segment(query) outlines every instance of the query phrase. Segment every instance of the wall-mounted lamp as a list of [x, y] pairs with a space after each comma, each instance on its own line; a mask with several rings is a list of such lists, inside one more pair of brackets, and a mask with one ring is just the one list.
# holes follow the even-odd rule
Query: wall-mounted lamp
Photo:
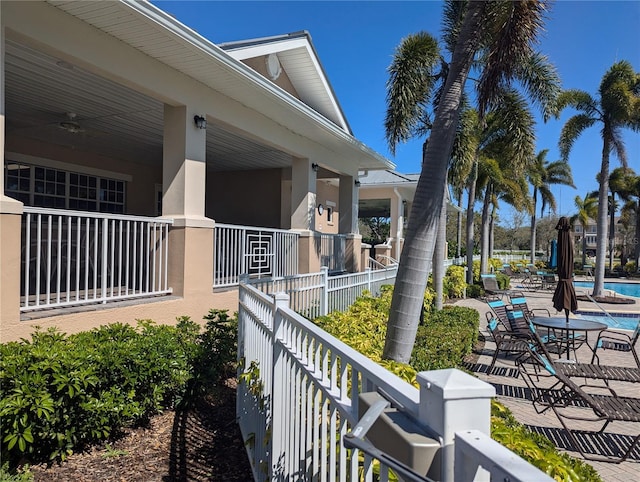
[[318, 172], [319, 168], [319, 165], [316, 163], [312, 163], [311, 165], [311, 169], [312, 168], [314, 172]]
[[198, 129], [206, 129], [207, 125], [206, 118], [202, 116], [196, 115], [195, 114], [194, 119], [195, 124]]
[[354, 183], [356, 187], [360, 187], [361, 183], [357, 178], [354, 182]]

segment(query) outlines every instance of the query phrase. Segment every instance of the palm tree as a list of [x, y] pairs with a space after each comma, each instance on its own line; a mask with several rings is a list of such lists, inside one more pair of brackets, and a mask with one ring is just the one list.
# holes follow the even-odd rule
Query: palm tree
[[574, 202], [577, 209], [577, 214], [571, 217], [571, 224], [574, 225], [576, 221], [580, 223], [582, 227], [582, 262], [583, 268], [586, 263], [586, 236], [589, 219], [594, 219], [598, 212], [598, 199], [596, 191], [585, 195], [584, 198], [576, 197]]
[[[438, 105], [434, 116], [412, 207], [392, 301], [383, 357], [406, 363], [409, 359], [413, 346], [434, 249], [451, 152], [462, 107], [465, 84], [476, 56], [480, 53], [483, 69], [477, 86], [479, 111], [483, 116], [496, 101], [496, 93], [514, 79], [528, 75], [531, 80], [523, 85], [548, 115], [551, 111], [556, 82], [541, 82], [549, 71], [543, 68], [545, 59], [534, 55], [533, 45], [542, 26], [547, 2], [542, 0], [524, 2], [490, 2], [478, 1], [462, 2], [446, 1], [445, 6], [445, 40], [449, 46], [455, 45], [443, 87], [438, 96]], [[400, 129], [392, 128], [386, 132], [406, 134], [419, 122], [421, 111], [415, 101], [424, 102], [426, 89], [421, 86], [421, 82], [431, 82], [432, 78], [417, 67], [411, 71], [407, 80], [417, 80], [407, 85], [407, 90], [399, 89], [415, 102], [404, 102], [404, 112], [414, 122], [400, 121]], [[402, 139], [392, 134], [391, 139]]]
[[574, 143], [585, 130], [595, 125], [599, 125], [603, 143], [601, 167], [598, 177], [599, 189], [595, 278], [593, 296], [601, 296], [603, 290], [604, 280], [606, 248], [607, 200], [609, 188], [609, 176], [610, 154], [615, 154], [623, 167], [627, 167], [627, 157], [622, 135], [622, 128], [630, 128], [635, 131], [640, 130], [640, 75], [634, 71], [630, 63], [626, 61], [621, 61], [614, 64], [603, 77], [596, 99], [586, 92], [577, 90], [564, 91], [558, 100], [558, 112], [568, 106], [578, 110], [577, 114], [568, 119], [562, 129], [559, 144], [560, 152], [563, 160], [567, 160]]
[[[633, 169], [616, 168], [612, 171], [610, 184], [615, 191], [625, 203], [621, 209], [621, 222], [626, 226], [630, 225], [634, 222], [634, 235], [635, 241], [633, 251], [633, 259], [638, 267], [638, 260], [640, 256], [640, 243], [637, 242], [640, 238], [640, 178]], [[624, 255], [627, 254], [625, 249]]]
[[610, 217], [609, 226], [609, 271], [613, 271], [613, 260], [614, 256], [616, 232], [615, 223], [615, 216], [618, 208], [618, 204], [616, 201], [616, 194], [620, 195], [627, 190], [627, 172], [628, 168], [622, 167], [613, 169], [609, 177], [609, 189], [611, 194], [610, 198], [609, 213]]
[[537, 154], [528, 168], [527, 173], [528, 180], [533, 187], [532, 199], [533, 207], [531, 217], [531, 255], [530, 262], [535, 263], [536, 235], [536, 213], [538, 194], [539, 192], [541, 199], [541, 205], [540, 216], [543, 217], [545, 209], [547, 205], [555, 212], [556, 208], [555, 198], [551, 190], [551, 185], [558, 184], [567, 185], [575, 188], [572, 177], [571, 168], [568, 163], [561, 161], [556, 161], [552, 162], [545, 160], [549, 149], [544, 149]]

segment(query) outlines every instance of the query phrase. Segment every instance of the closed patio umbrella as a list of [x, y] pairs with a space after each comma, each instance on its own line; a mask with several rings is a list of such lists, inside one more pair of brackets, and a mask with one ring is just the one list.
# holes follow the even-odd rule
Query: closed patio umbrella
[[557, 247], [557, 252], [558, 274], [559, 280], [556, 286], [553, 297], [553, 306], [558, 311], [564, 310], [568, 323], [569, 313], [577, 311], [577, 299], [573, 282], [574, 255], [571, 237], [571, 226], [568, 218], [563, 216], [559, 220], [555, 230], [558, 230]]

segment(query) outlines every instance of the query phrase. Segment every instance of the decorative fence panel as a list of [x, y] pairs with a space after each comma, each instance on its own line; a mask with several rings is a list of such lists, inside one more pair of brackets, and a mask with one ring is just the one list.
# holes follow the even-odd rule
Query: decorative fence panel
[[314, 241], [319, 248], [320, 258], [320, 266], [328, 268], [329, 272], [345, 272], [345, 266], [346, 240], [346, 235], [338, 234], [326, 234], [316, 232], [314, 235]]
[[266, 228], [215, 224], [213, 287], [234, 286], [238, 284], [242, 274], [248, 274], [253, 278], [290, 276], [298, 274], [298, 240], [299, 234], [291, 231]]
[[167, 281], [168, 249], [168, 232], [173, 220], [120, 215], [25, 207], [22, 221], [21, 280], [21, 312], [45, 308], [81, 305], [133, 298], [153, 296], [172, 293]]

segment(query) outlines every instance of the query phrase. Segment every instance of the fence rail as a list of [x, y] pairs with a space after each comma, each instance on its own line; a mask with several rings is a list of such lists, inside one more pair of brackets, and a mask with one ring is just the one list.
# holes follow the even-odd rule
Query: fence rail
[[135, 298], [161, 295], [171, 293], [167, 278], [168, 254], [168, 233], [172, 220], [166, 219], [51, 209], [25, 207], [22, 219], [21, 278], [21, 312], [47, 308], [72, 306]]
[[291, 231], [266, 228], [219, 224], [215, 224], [213, 287], [220, 287], [236, 286], [239, 282], [241, 275], [247, 273], [253, 278], [278, 277], [294, 275], [298, 273], [298, 242], [299, 234]]
[[[280, 293], [271, 296], [243, 282], [238, 291], [240, 300], [238, 337], [239, 379], [236, 408], [239, 424], [256, 481], [279, 480], [365, 481], [380, 480], [391, 480], [389, 457], [379, 458], [377, 466], [371, 454], [357, 449], [346, 450], [343, 440], [358, 423], [360, 397], [365, 392], [379, 392], [439, 443], [438, 460], [429, 470], [429, 476], [446, 482], [453, 481], [489, 480], [489, 475], [514, 482], [527, 480], [548, 481], [553, 480], [489, 438], [490, 399], [496, 391], [485, 383], [457, 370], [443, 370], [419, 373], [420, 391], [327, 333], [289, 308], [287, 295]], [[439, 427], [446, 433], [438, 433], [435, 427]]]
[[330, 276], [328, 267], [323, 267], [321, 272], [276, 278], [251, 279], [246, 277], [245, 282], [254, 286], [264, 293], [273, 294], [280, 292], [285, 293], [290, 297], [290, 308], [310, 319], [325, 315], [333, 311], [344, 311], [366, 290], [370, 292], [375, 296], [379, 295], [382, 285], [394, 283], [397, 270], [397, 266], [387, 267], [387, 268], [334, 276]]

